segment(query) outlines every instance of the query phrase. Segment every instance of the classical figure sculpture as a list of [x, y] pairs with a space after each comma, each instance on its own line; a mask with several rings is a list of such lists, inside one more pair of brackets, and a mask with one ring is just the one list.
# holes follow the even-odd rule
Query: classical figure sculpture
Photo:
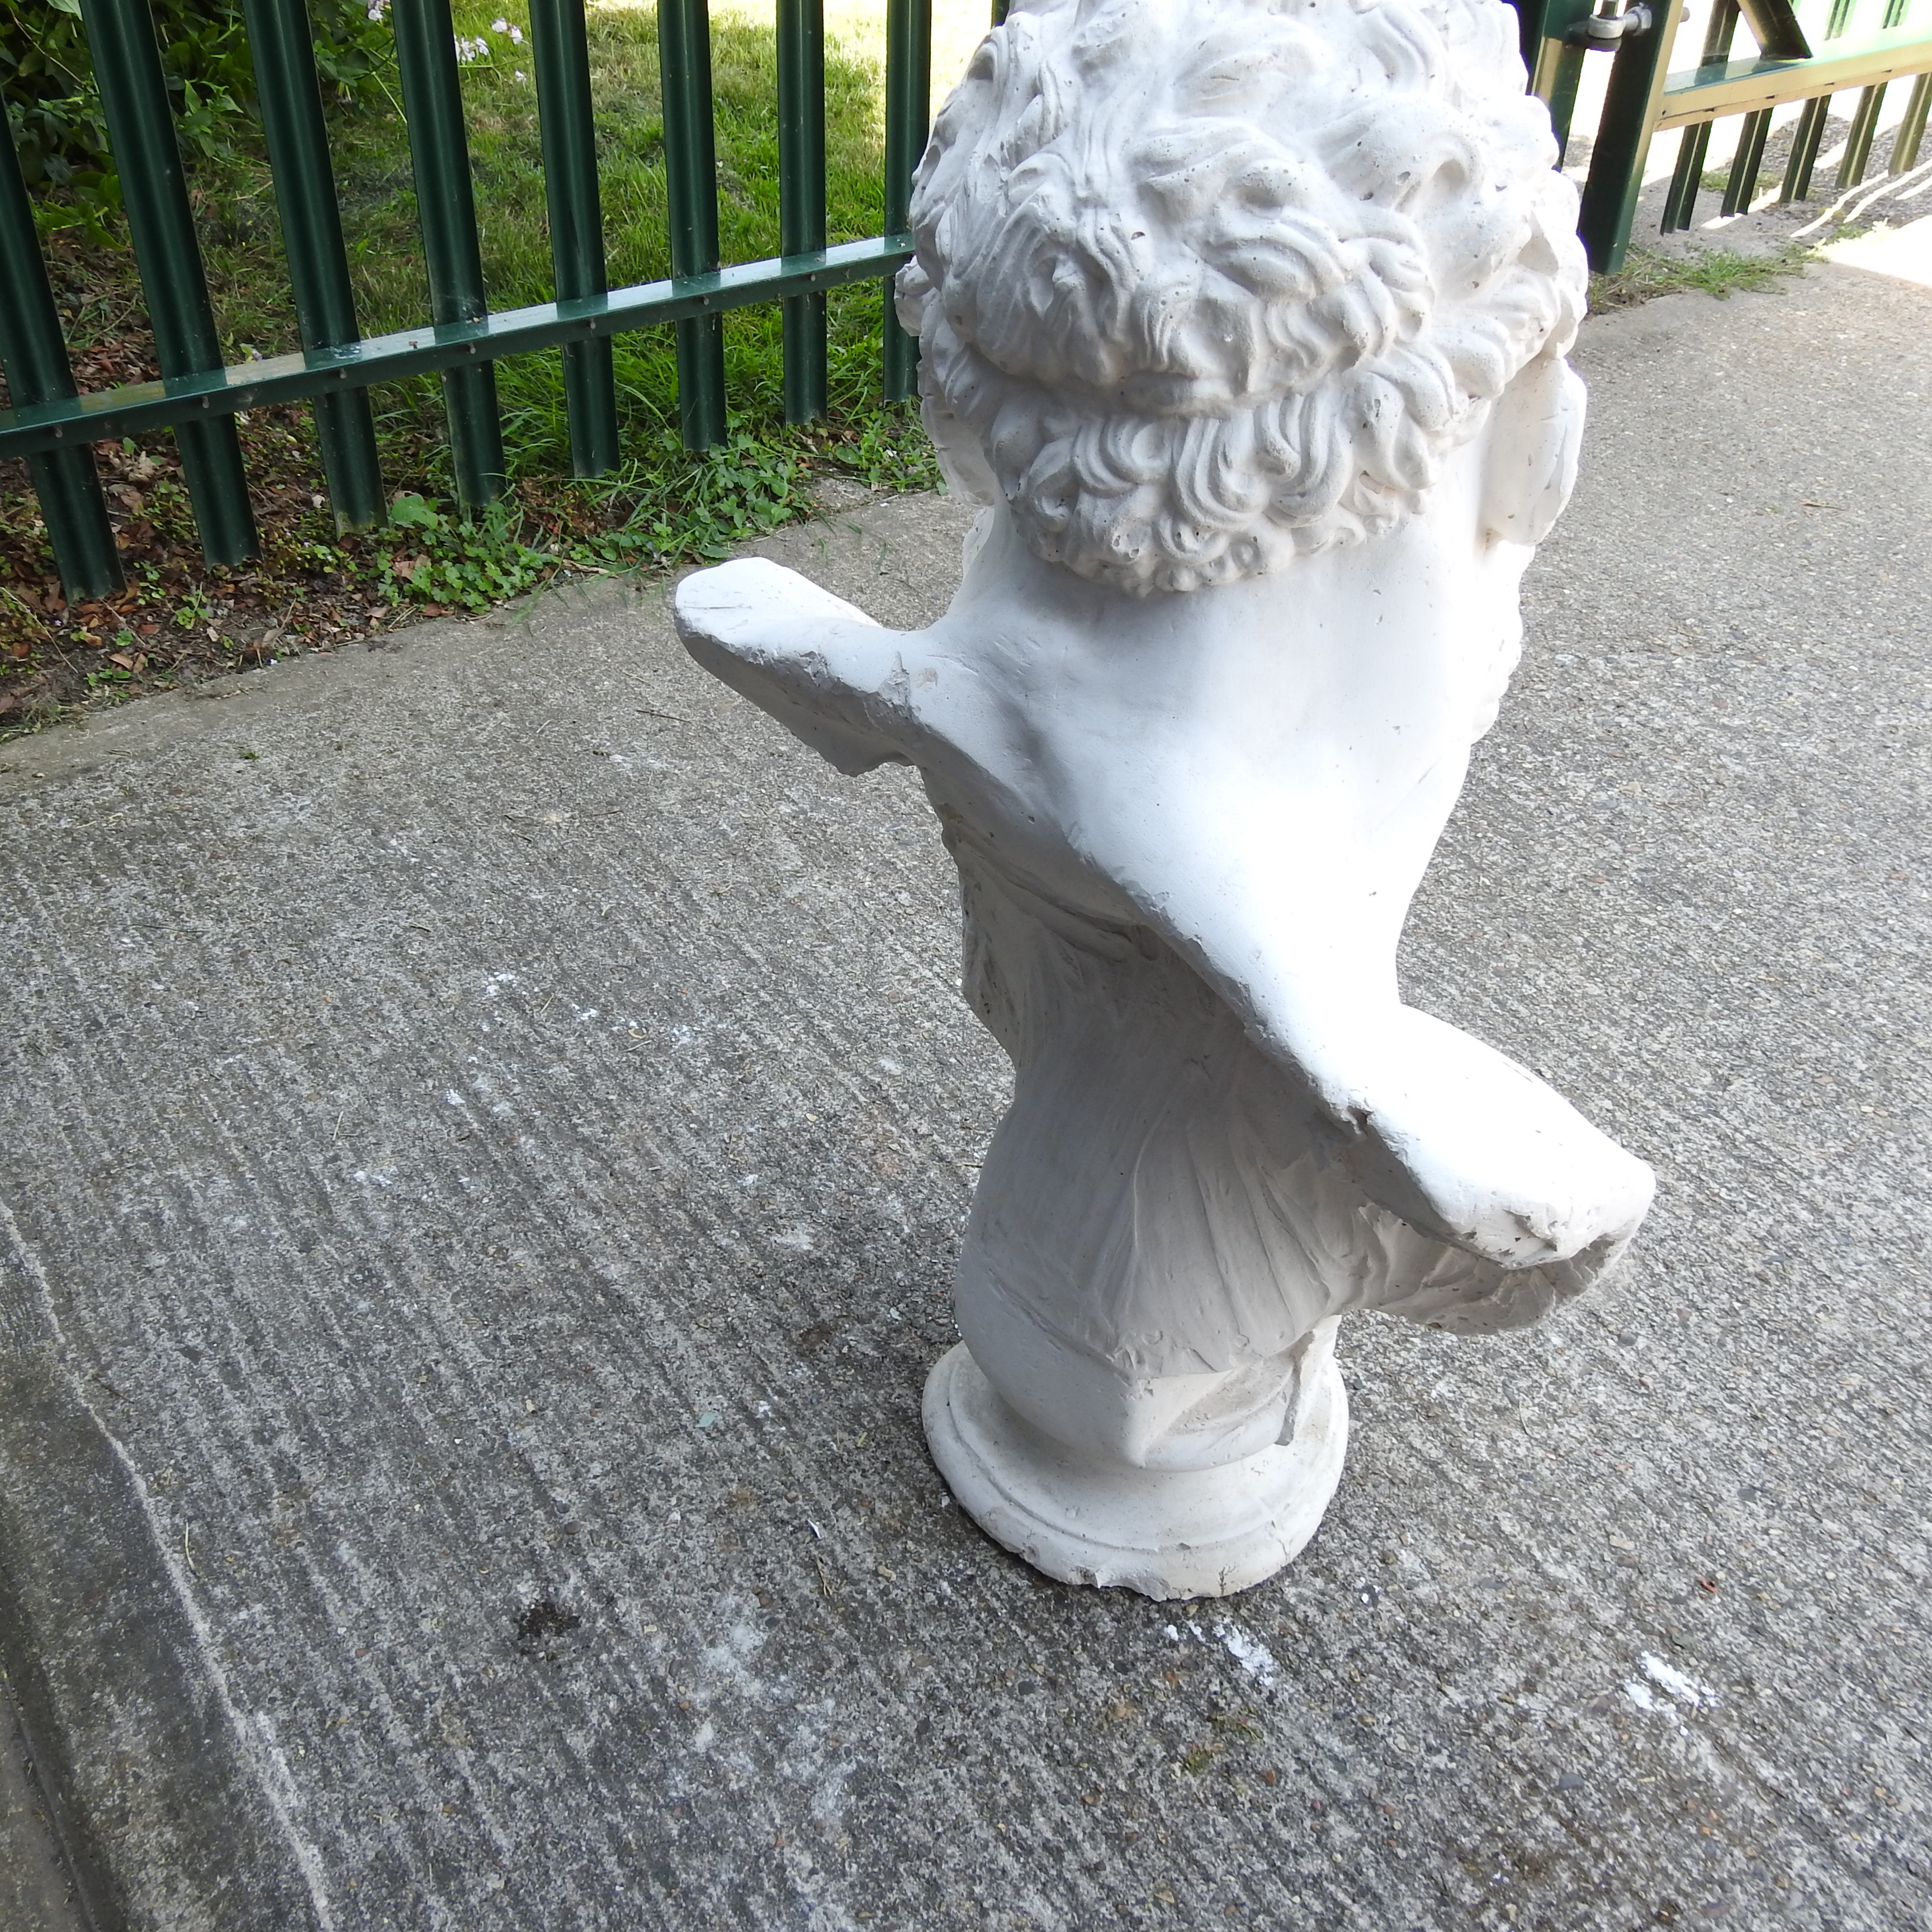
[[1334, 1340], [1342, 1312], [1372, 1308], [1465, 1334], [1526, 1324], [1610, 1267], [1647, 1210], [1653, 1178], [1540, 1079], [1472, 1037], [1401, 1003], [1394, 963], [1405, 913], [1520, 652], [1519, 579], [1571, 487], [1584, 398], [1564, 358], [1584, 307], [1586, 272], [1544, 109], [1524, 94], [1514, 13], [1492, 0], [1017, 0], [943, 110], [920, 173], [899, 313], [921, 342], [923, 410], [953, 488], [983, 502], [951, 609], [928, 631], [898, 634], [770, 562], [738, 561], [686, 579], [676, 610], [688, 650], [848, 774], [897, 760], [919, 769], [963, 881], [967, 994], [1014, 1061], [1017, 1091], [986, 1161], [956, 1274], [961, 1342], [932, 1371], [925, 1408], [932, 1454], [961, 1502], [992, 1535], [1053, 1576], [1177, 1598], [1242, 1590], [1288, 1562], [1312, 1532], [1339, 1478], [1347, 1423]]

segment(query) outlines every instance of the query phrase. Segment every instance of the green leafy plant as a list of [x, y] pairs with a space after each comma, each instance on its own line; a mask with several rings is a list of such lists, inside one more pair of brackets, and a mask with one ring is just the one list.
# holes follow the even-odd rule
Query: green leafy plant
[[439, 604], [472, 610], [484, 610], [538, 585], [556, 567], [557, 558], [524, 540], [514, 506], [500, 500], [472, 520], [442, 511], [422, 496], [405, 493], [390, 506], [390, 535], [394, 541], [382, 562], [382, 586], [392, 601]]
[[844, 459], [857, 476], [872, 488], [938, 489], [943, 482], [936, 454], [915, 411], [901, 411], [872, 410], [859, 416], [853, 440], [844, 454]]
[[100, 183], [106, 148], [105, 128], [93, 86], [77, 0], [0, 0], [0, 91], [5, 97], [9, 129], [28, 184], [80, 185]]
[[206, 592], [197, 589], [184, 592], [176, 604], [172, 618], [177, 626], [184, 629], [204, 626], [214, 618], [213, 604]]
[[[8, 124], [44, 230], [79, 227], [98, 236], [121, 201], [120, 191], [77, 0], [0, 0], [0, 93], [6, 97]], [[254, 82], [238, 0], [152, 0], [154, 26], [181, 143], [190, 162], [230, 160], [256, 145], [251, 111]], [[365, 0], [313, 0], [310, 8], [317, 67], [326, 98], [346, 105], [373, 90], [392, 53], [390, 36]]]
[[713, 562], [728, 556], [746, 542], [796, 515], [804, 503], [802, 466], [795, 451], [740, 429], [724, 446], [664, 466], [646, 500], [631, 520], [627, 532], [645, 535], [656, 560], [670, 563], [690, 559]]
[[724, 446], [647, 471], [635, 479], [637, 507], [628, 523], [614, 530], [565, 537], [547, 531], [510, 496], [469, 518], [411, 491], [394, 499], [381, 543], [381, 587], [392, 601], [481, 611], [537, 587], [562, 568], [603, 571], [725, 558], [749, 540], [797, 515], [806, 503], [803, 464], [796, 451], [740, 430]]

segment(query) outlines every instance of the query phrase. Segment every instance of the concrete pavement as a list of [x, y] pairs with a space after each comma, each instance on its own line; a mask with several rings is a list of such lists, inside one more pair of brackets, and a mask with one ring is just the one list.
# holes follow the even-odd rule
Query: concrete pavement
[[[1478, 1343], [1363, 1318], [1342, 1338], [1356, 1430], [1342, 1490], [1315, 1543], [1276, 1582], [1192, 1611], [1046, 1583], [949, 1508], [919, 1432], [921, 1378], [949, 1340], [949, 1258], [1006, 1077], [958, 995], [956, 887], [910, 774], [843, 781], [683, 659], [659, 587], [578, 589], [476, 624], [444, 623], [0, 748], [8, 1022], [0, 1155], [0, 1644], [98, 1918], [143, 1928], [1150, 1927], [1894, 1928], [1932, 1918], [1928, 1764], [1927, 649], [1932, 609], [1932, 292], [1834, 267], [1762, 296], [1674, 297], [1590, 323], [1579, 352], [1594, 418], [1579, 496], [1532, 574], [1526, 661], [1418, 903], [1406, 956], [1408, 995], [1530, 1063], [1660, 1169], [1660, 1205], [1621, 1280], [1538, 1330]], [[958, 507], [911, 497], [842, 506], [761, 546], [892, 622], [940, 608], [956, 572]]]

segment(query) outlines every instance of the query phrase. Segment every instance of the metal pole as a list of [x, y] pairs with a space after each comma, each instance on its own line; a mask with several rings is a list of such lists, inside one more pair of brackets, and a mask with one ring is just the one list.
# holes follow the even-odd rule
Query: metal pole
[[[488, 312], [449, 0], [394, 0], [391, 11], [396, 37], [434, 323], [480, 321]], [[486, 364], [446, 371], [443, 380], [457, 495], [465, 507], [478, 507], [501, 496], [506, 483], [494, 368]]]
[[[914, 176], [926, 147], [929, 126], [931, 0], [887, 0], [887, 63], [886, 88], [885, 230], [889, 236], [902, 232], [908, 228]], [[884, 397], [888, 404], [904, 401], [914, 393], [918, 343], [899, 326], [894, 311], [892, 282], [886, 283], [883, 347]]]
[[[1862, 184], [1865, 176], [1888, 83], [1882, 82], [1863, 89], [1855, 112], [1838, 180], [1836, 190], [1841, 194]], [[1910, 0], [1888, 0], [1882, 20], [1882, 27], [1888, 31], [1903, 24], [1910, 5]]]
[[1650, 29], [1627, 38], [1618, 46], [1580, 212], [1579, 231], [1592, 268], [1611, 272], [1623, 265], [1680, 12], [1677, 0], [1653, 0]]
[[[1661, 227], [1666, 233], [1689, 229], [1694, 224], [1696, 200], [1708, 154], [1712, 122], [1703, 122], [1684, 130], [1670, 186], [1666, 194]], [[1739, 15], [1738, 0], [1717, 0], [1708, 21], [1700, 60], [1700, 68], [1729, 59]]]
[[1519, 19], [1520, 44], [1532, 92], [1546, 101], [1549, 107], [1560, 167], [1567, 153], [1576, 99], [1587, 56], [1585, 45], [1570, 38], [1571, 30], [1590, 17], [1592, 0], [1516, 0]]
[[[784, 256], [824, 249], [826, 238], [823, 0], [778, 0], [777, 19], [780, 176], [780, 253]], [[826, 405], [826, 304], [823, 293], [790, 298], [783, 304], [784, 416], [788, 423], [801, 423], [824, 416]]]
[[1826, 126], [1831, 97], [1825, 94], [1805, 101], [1794, 130], [1792, 146], [1779, 196], [1780, 205], [1808, 198], [1813, 174]]
[[[14, 408], [72, 398], [76, 392], [14, 142], [0, 132], [0, 358]], [[122, 589], [124, 580], [91, 448], [79, 448], [27, 458], [66, 597], [71, 604], [86, 602]]]
[[1748, 211], [1755, 194], [1765, 146], [1771, 127], [1772, 110], [1762, 110], [1744, 116], [1720, 213], [1726, 217]]
[[[82, 17], [159, 362], [164, 376], [179, 376], [220, 368], [222, 359], [148, 0], [80, 0]], [[255, 554], [257, 542], [235, 424], [225, 418], [176, 427], [203, 554], [212, 565], [237, 565]]]
[[1906, 112], [1898, 125], [1889, 170], [1894, 175], [1907, 172], [1916, 166], [1927, 122], [1928, 106], [1932, 104], [1932, 74], [1921, 74], [1916, 80]]
[[[658, 15], [673, 275], [688, 277], [716, 269], [720, 259], [708, 8], [705, 0], [659, 0]], [[722, 316], [705, 316], [675, 324], [681, 426], [686, 447], [698, 451], [723, 442], [727, 432]]]
[[1862, 89], [1853, 117], [1836, 184], [1837, 192], [1842, 194], [1861, 184], [1865, 176], [1887, 86], [1882, 83]]
[[[608, 290], [584, 0], [530, 0], [531, 36], [535, 58], [552, 255], [557, 299], [570, 301], [604, 295]], [[604, 474], [616, 468], [620, 446], [612, 349], [608, 338], [567, 344], [562, 351], [574, 474], [583, 478]]]
[[[313, 36], [304, 0], [242, 0], [302, 343], [309, 350], [353, 344], [359, 334], [312, 50]], [[313, 407], [334, 520], [339, 532], [374, 526], [385, 520], [386, 508], [370, 404], [365, 390], [318, 398]]]
[[[1794, 130], [1792, 146], [1779, 196], [1780, 205], [1808, 198], [1817, 157], [1826, 128], [1832, 96], [1827, 94], [1806, 100]], [[1849, 26], [1855, 0], [1833, 0], [1823, 38], [1827, 41], [1840, 37]]]

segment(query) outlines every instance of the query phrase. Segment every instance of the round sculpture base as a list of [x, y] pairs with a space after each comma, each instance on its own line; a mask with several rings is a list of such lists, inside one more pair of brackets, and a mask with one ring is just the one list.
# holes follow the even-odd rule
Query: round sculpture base
[[922, 1414], [932, 1455], [958, 1501], [990, 1536], [1046, 1574], [1066, 1582], [1132, 1588], [1158, 1600], [1230, 1594], [1263, 1582], [1296, 1556], [1312, 1536], [1338, 1484], [1346, 1452], [1348, 1418], [1345, 1387], [1331, 1357], [1312, 1379], [1290, 1438], [1238, 1462], [1202, 1471], [1160, 1471], [1095, 1462], [1052, 1442], [1004, 1404], [962, 1342], [935, 1364], [926, 1384]]

